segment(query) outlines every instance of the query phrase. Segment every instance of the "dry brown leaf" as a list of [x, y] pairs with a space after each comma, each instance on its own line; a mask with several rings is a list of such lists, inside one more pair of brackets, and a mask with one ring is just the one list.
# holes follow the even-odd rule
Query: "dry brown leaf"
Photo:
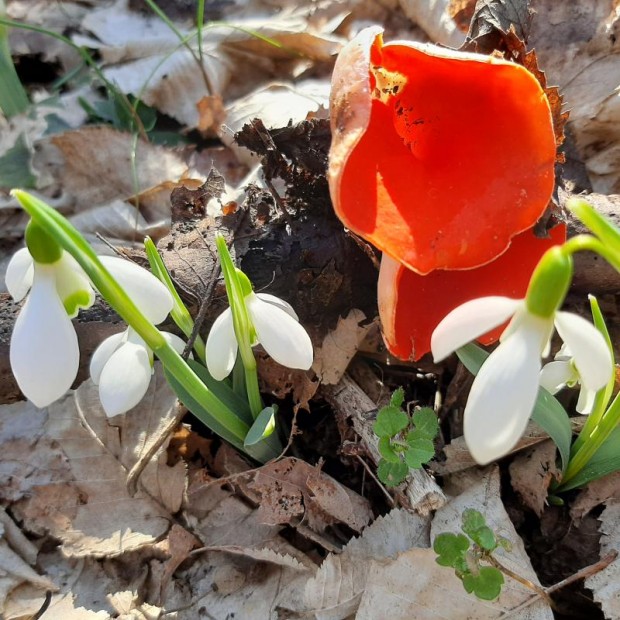
[[372, 322], [366, 320], [366, 316], [361, 310], [352, 309], [346, 317], [340, 317], [335, 328], [326, 334], [320, 347], [315, 348], [314, 362], [312, 367], [322, 383], [333, 385], [337, 384], [345, 373], [349, 363], [358, 350], [373, 324]]
[[620, 500], [620, 472], [613, 473], [588, 483], [586, 487], [580, 491], [578, 496], [572, 503], [570, 510], [570, 514], [573, 519], [578, 522], [585, 516], [595, 507], [606, 502], [611, 499]]
[[249, 166], [255, 166], [260, 159], [246, 148], [236, 145], [234, 141], [234, 134], [242, 129], [245, 124], [256, 118], [261, 119], [267, 129], [284, 127], [290, 123], [295, 124], [300, 122], [328, 107], [330, 84], [328, 80], [305, 80], [295, 84], [273, 83], [262, 87], [233, 101], [227, 105], [226, 131], [221, 132], [220, 136], [223, 142], [234, 151], [239, 160]]
[[315, 394], [319, 386], [319, 382], [311, 379], [307, 371], [290, 369], [276, 362], [264, 352], [258, 352], [257, 357], [259, 362], [258, 369], [261, 392], [269, 393], [283, 400], [287, 395], [291, 394], [297, 407], [310, 411], [309, 401]]
[[464, 32], [460, 30], [451, 13], [451, 0], [400, 0], [400, 6], [407, 17], [425, 31], [432, 43], [436, 43], [450, 47], [457, 48], [464, 42], [467, 28]]
[[[52, 595], [48, 608], [43, 617], [56, 618], [64, 620], [107, 620], [111, 618], [122, 618], [128, 620], [153, 620], [160, 616], [161, 610], [141, 601], [139, 591], [147, 575], [144, 566], [137, 562], [123, 564], [121, 567], [110, 561], [97, 561], [90, 559], [71, 559], [63, 556], [59, 548], [41, 553], [39, 557], [39, 565], [52, 580], [62, 586], [60, 590]], [[44, 594], [31, 586], [21, 586], [13, 592], [7, 601], [2, 618], [6, 620], [22, 620], [33, 617], [42, 607], [45, 599]]]
[[[117, 199], [125, 200], [139, 193], [159, 186], [168, 181], [179, 181], [187, 171], [187, 166], [177, 153], [164, 147], [138, 140], [135, 153], [135, 179], [132, 170], [133, 135], [106, 126], [83, 128], [52, 136], [46, 146], [35, 159], [35, 165], [42, 165], [40, 160], [45, 160], [49, 170], [53, 170], [63, 191], [69, 194], [74, 208], [78, 212], [90, 209], [94, 206], [106, 204]], [[158, 214], [155, 220], [169, 217], [169, 213]]]
[[[499, 548], [493, 553], [503, 565], [523, 577], [539, 585], [538, 579], [532, 567], [523, 545], [501, 501], [500, 491], [499, 468], [493, 467], [486, 473], [481, 481], [467, 489], [438, 510], [431, 525], [431, 541], [441, 532], [461, 532], [462, 512], [467, 508], [475, 508], [483, 514], [488, 525], [498, 534], [508, 539], [512, 546], [511, 553]], [[432, 571], [427, 557], [415, 572], [420, 575], [420, 584], [411, 584], [407, 590], [394, 592], [395, 597], [389, 597], [394, 603], [394, 618], [404, 618], [402, 610], [408, 607], [399, 606], [397, 598], [401, 594], [405, 601], [413, 601], [424, 592], [433, 592], [433, 597], [424, 606], [436, 615], [419, 616], [425, 618], [453, 617], [454, 609], [467, 609], [466, 597], [476, 603], [473, 614], [457, 617], [473, 617], [482, 619], [500, 618], [502, 614], [517, 607], [533, 596], [533, 592], [514, 580], [507, 579], [500, 596], [495, 602], [479, 601], [472, 595], [467, 595], [456, 578], [452, 569], [443, 569], [447, 575], [442, 577], [440, 572]], [[552, 620], [554, 614], [542, 599], [513, 616], [521, 620]], [[413, 562], [423, 559], [424, 555], [418, 554], [406, 561], [406, 565], [393, 568], [388, 566], [390, 581], [386, 580], [378, 591], [382, 592], [395, 579]], [[451, 606], [458, 599], [458, 607]], [[446, 597], [446, 591], [451, 592], [451, 597]], [[371, 617], [362, 615], [363, 619]]]
[[[99, 400], [98, 389], [90, 380], [83, 383], [75, 393], [75, 401], [80, 418], [109, 452], [128, 471], [150, 454], [159, 436], [175, 417], [177, 398], [165, 378], [160, 364], [156, 364], [154, 373], [149, 389], [139, 404], [127, 413], [110, 419], [106, 415]], [[172, 514], [177, 513], [181, 507], [185, 486], [185, 463], [179, 460], [174, 466], [168, 466], [166, 450], [169, 438], [148, 463], [140, 476], [139, 485], [156, 501], [163, 506]]]
[[[609, 566], [602, 571], [588, 578], [585, 582], [585, 586], [592, 590], [594, 598], [601, 606], [606, 618], [610, 620], [615, 620], [620, 617], [620, 558], [616, 558]], [[620, 549], [620, 502], [613, 500], [606, 502], [606, 507], [599, 518], [601, 525], [599, 529], [602, 534], [601, 541], [601, 557], [607, 554]]]
[[274, 463], [270, 463], [250, 473], [251, 479], [242, 483], [242, 491], [259, 506], [257, 511], [260, 521], [266, 524], [285, 524], [298, 525], [303, 519], [314, 531], [323, 532], [328, 525], [342, 522], [358, 532], [371, 521], [372, 515], [368, 502], [363, 498], [349, 489], [340, 485], [337, 481], [305, 462], [294, 458], [285, 458]]
[[[146, 434], [144, 428], [154, 432], [160, 423], [159, 419], [166, 416], [174, 397], [164, 395], [169, 389], [161, 378], [152, 382], [142, 408], [138, 407], [126, 414], [124, 421], [114, 420], [122, 428], [124, 435], [119, 435], [119, 429], [111, 426], [100, 408], [85, 404], [93, 386], [86, 382], [78, 391], [76, 397], [71, 394], [39, 413], [44, 424], [44, 432], [31, 448], [43, 467], [56, 471], [55, 480], [48, 482], [35, 470], [28, 496], [13, 506], [27, 530], [41, 534], [48, 533], [61, 541], [64, 554], [75, 557], [92, 556], [98, 557], [115, 556], [155, 541], [168, 530], [171, 510], [178, 510], [184, 487], [183, 465], [168, 468], [163, 457], [148, 466], [143, 476], [142, 485], [148, 492], [140, 491], [131, 498], [126, 487], [127, 470], [146, 449], [153, 436]], [[8, 409], [17, 413], [25, 406], [19, 403]], [[58, 461], [64, 465], [59, 470]]]
[[288, 592], [283, 592], [279, 603], [283, 608], [300, 613], [312, 613], [315, 618], [345, 619], [356, 611], [362, 594], [366, 586], [370, 561], [392, 558], [412, 547], [429, 547], [429, 518], [421, 517], [404, 510], [394, 510], [383, 517], [380, 517], [364, 531], [360, 537], [353, 539], [345, 546], [340, 554], [330, 553], [312, 578], [303, 584], [301, 578]]
[[540, 517], [545, 508], [549, 486], [553, 480], [559, 478], [559, 472], [556, 466], [557, 449], [553, 441], [547, 440], [524, 452], [515, 458], [509, 467], [512, 487], [521, 497], [525, 504], [530, 508]]
[[549, 82], [559, 85], [570, 113], [570, 126], [581, 154], [585, 162], [594, 190], [605, 194], [620, 193], [620, 99], [617, 94], [620, 83], [620, 46], [616, 43], [614, 34], [620, 23], [620, 17], [615, 0], [604, 0], [593, 3], [558, 3], [535, 0], [531, 4], [536, 14], [532, 26], [529, 44], [535, 48], [540, 64], [545, 70]]

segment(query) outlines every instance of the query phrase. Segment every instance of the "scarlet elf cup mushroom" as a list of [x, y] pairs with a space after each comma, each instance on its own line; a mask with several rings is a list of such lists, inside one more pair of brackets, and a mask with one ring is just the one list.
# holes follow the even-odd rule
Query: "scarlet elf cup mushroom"
[[[443, 313], [479, 294], [523, 294], [534, 265], [551, 243], [562, 243], [564, 228], [545, 240], [536, 239], [530, 230], [546, 210], [553, 190], [556, 144], [550, 107], [542, 86], [526, 68], [499, 57], [465, 53], [429, 45], [400, 41], [383, 44], [380, 27], [366, 28], [342, 50], [335, 64], [330, 102], [332, 134], [328, 176], [335, 213], [349, 229], [374, 244], [385, 255], [383, 285], [378, 292], [387, 344], [398, 357], [418, 358], [428, 350], [429, 334], [443, 316], [437, 316], [429, 331], [421, 326], [408, 335], [419, 340], [418, 346], [400, 342], [395, 313], [400, 303], [385, 294], [403, 299], [402, 286], [415, 295], [427, 288], [449, 298], [439, 305]], [[501, 277], [502, 265], [479, 271], [507, 251], [514, 236], [525, 235], [504, 260], [505, 278]], [[456, 284], [461, 291], [472, 285], [472, 295], [464, 292], [449, 299]], [[451, 270], [475, 270], [462, 279]], [[519, 261], [520, 252], [537, 254], [535, 258]], [[417, 301], [427, 306], [435, 301], [427, 297]], [[386, 281], [395, 287], [386, 292]], [[390, 258], [404, 267], [392, 266]], [[415, 273], [404, 275], [403, 268]], [[429, 274], [432, 280], [419, 279]]]

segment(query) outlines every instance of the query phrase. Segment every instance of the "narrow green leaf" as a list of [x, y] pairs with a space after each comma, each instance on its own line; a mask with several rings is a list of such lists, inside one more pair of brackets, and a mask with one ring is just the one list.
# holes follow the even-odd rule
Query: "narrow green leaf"
[[378, 413], [377, 418], [374, 424], [373, 429], [375, 433], [378, 437], [393, 437], [406, 428], [409, 424], [410, 420], [408, 415], [402, 410], [396, 407], [389, 405], [381, 409]]
[[31, 163], [33, 154], [26, 142], [24, 134], [20, 134], [14, 145], [3, 154], [0, 158], [0, 186], [7, 188], [19, 187], [26, 188], [33, 188], [36, 184], [36, 178], [32, 172]]
[[[557, 399], [542, 388], [539, 388], [537, 400], [531, 418], [545, 430], [558, 448], [562, 464], [562, 471], [566, 469], [570, 455], [572, 432], [568, 415]], [[474, 343], [470, 343], [461, 348], [457, 352], [459, 359], [472, 374], [476, 375], [489, 354]]]
[[608, 438], [583, 468], [571, 479], [559, 487], [558, 491], [567, 491], [571, 489], [582, 487], [592, 481], [620, 470], [620, 427], [616, 427], [611, 433]]
[[248, 403], [243, 397], [235, 393], [229, 385], [222, 381], [218, 381], [211, 376], [207, 368], [196, 360], [189, 359], [187, 362], [190, 367], [207, 387], [210, 391], [242, 420], [250, 426], [254, 421]]
[[396, 486], [403, 482], [405, 479], [409, 470], [408, 466], [399, 459], [398, 463], [391, 463], [384, 459], [382, 459], [379, 463], [377, 471], [377, 476], [382, 483], [389, 487]]
[[274, 432], [276, 425], [275, 418], [277, 411], [277, 406], [275, 405], [264, 408], [260, 413], [250, 428], [244, 442], [244, 446], [246, 447], [254, 445], [270, 436]]

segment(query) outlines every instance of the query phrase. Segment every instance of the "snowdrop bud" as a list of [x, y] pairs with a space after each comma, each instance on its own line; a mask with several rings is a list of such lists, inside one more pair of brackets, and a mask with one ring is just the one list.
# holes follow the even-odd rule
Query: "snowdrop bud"
[[54, 239], [40, 226], [30, 220], [26, 228], [25, 235], [25, 239], [28, 250], [35, 262], [42, 264], [51, 264], [57, 262], [61, 257], [62, 253], [62, 249]]
[[544, 318], [552, 317], [562, 304], [569, 288], [572, 279], [573, 269], [573, 261], [571, 255], [563, 251], [562, 247], [557, 246], [548, 250], [542, 257], [531, 278], [525, 301], [528, 311], [532, 314]]

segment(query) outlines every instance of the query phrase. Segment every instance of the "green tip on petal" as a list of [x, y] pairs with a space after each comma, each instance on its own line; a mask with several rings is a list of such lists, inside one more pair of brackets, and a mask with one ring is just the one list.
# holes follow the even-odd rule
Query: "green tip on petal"
[[42, 264], [52, 264], [60, 260], [63, 251], [59, 244], [40, 226], [36, 224], [31, 220], [26, 227], [25, 236], [25, 240], [29, 251], [35, 262]]
[[572, 281], [573, 269], [573, 260], [571, 255], [563, 250], [561, 246], [555, 246], [548, 250], [542, 257], [531, 278], [526, 297], [526, 306], [530, 313], [543, 318], [552, 318], [562, 304]]
[[243, 297], [247, 297], [249, 295], [253, 292], [252, 284], [246, 274], [238, 268], [235, 269], [240, 286]]
[[91, 293], [86, 290], [78, 290], [62, 300], [65, 309], [69, 317], [73, 317], [77, 315], [80, 309], [84, 309], [89, 307], [92, 305], [93, 299]]

